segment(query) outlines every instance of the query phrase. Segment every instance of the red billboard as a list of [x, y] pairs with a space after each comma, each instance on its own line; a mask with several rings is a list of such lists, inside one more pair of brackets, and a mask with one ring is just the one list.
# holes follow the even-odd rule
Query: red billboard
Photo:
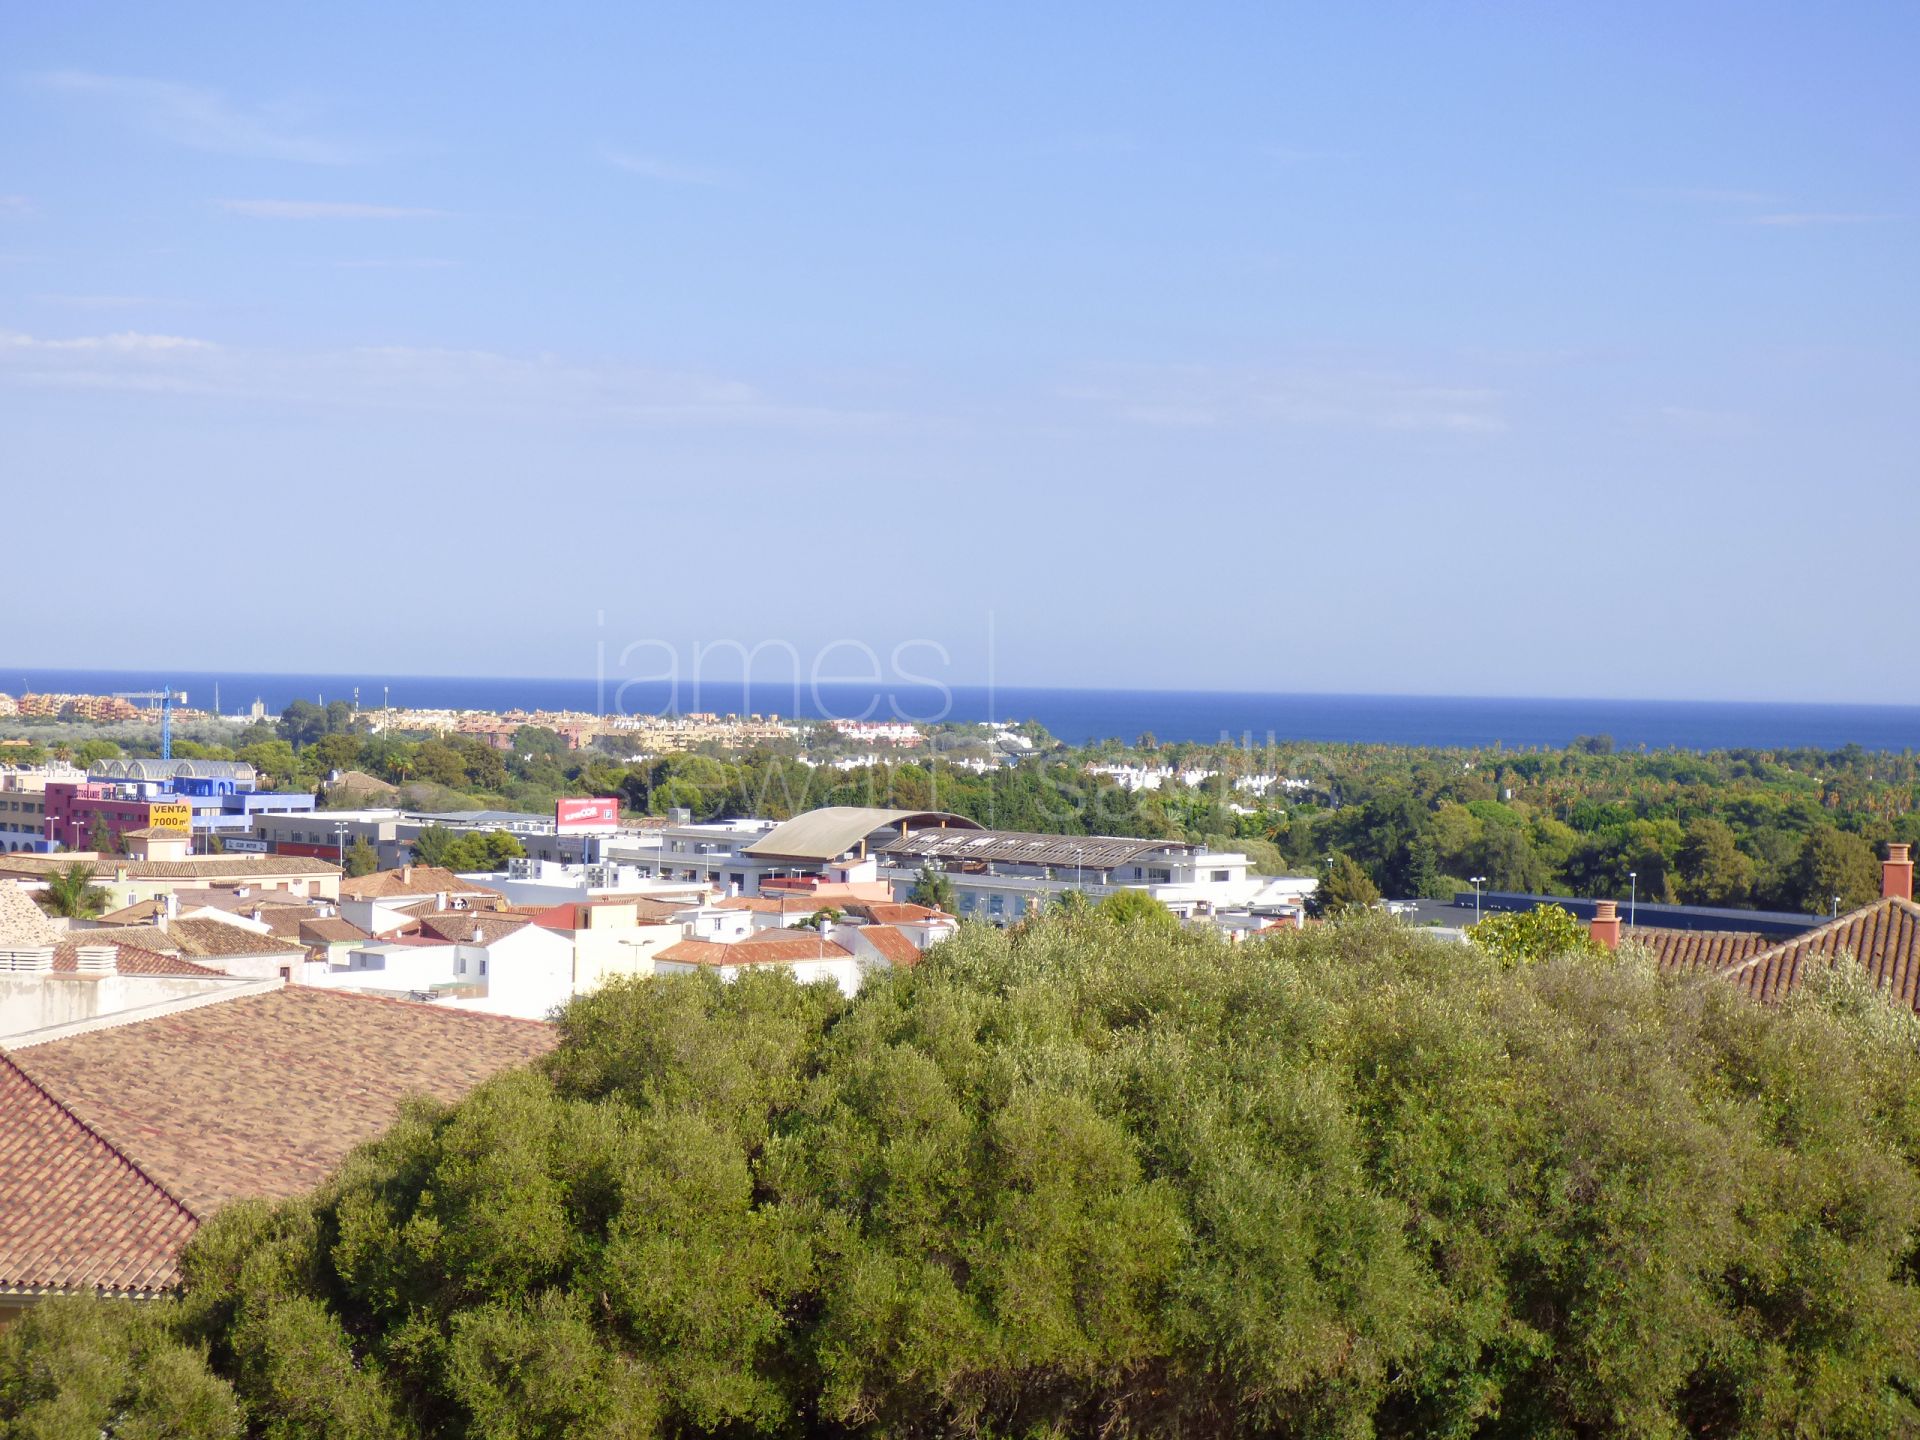
[[556, 802], [556, 829], [559, 833], [617, 829], [619, 821], [619, 800], [615, 797], [591, 797], [587, 798], [563, 798]]

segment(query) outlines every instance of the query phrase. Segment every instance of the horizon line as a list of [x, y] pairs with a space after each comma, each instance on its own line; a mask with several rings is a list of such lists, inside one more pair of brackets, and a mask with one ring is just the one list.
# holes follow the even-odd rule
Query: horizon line
[[[1008, 683], [995, 680], [932, 681], [922, 684], [837, 679], [819, 680], [749, 681], [747, 677], [703, 676], [696, 681], [567, 675], [485, 674], [430, 671], [406, 672], [371, 672], [383, 681], [469, 681], [498, 684], [515, 683], [688, 687], [749, 685], [766, 689], [860, 687], [918, 693], [929, 690], [986, 691], [998, 695], [1032, 693], [1210, 697], [1276, 700], [1375, 700], [1678, 706], [1713, 705], [1772, 708], [1920, 711], [1920, 701], [1810, 700], [1736, 698], [1572, 695], [1567, 694], [1388, 691], [1226, 689], [1203, 686], [1141, 686]], [[342, 672], [191, 668], [151, 668], [27, 666], [0, 666], [0, 688], [18, 670], [23, 681], [34, 671], [47, 675], [114, 675], [166, 681], [169, 675], [190, 676], [361, 682], [363, 689], [369, 675]]]

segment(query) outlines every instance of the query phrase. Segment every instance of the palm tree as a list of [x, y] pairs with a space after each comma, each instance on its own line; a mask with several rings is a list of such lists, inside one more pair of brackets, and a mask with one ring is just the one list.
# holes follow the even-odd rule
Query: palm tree
[[42, 907], [52, 915], [72, 919], [92, 919], [104, 912], [109, 898], [107, 892], [92, 884], [92, 868], [84, 862], [77, 861], [51, 875], [45, 888], [38, 897]]

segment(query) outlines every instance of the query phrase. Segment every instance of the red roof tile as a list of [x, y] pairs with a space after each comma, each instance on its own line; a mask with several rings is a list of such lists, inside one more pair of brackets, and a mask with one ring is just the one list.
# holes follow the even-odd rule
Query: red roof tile
[[1772, 943], [1768, 937], [1752, 932], [1724, 931], [1694, 931], [1648, 927], [1636, 927], [1625, 931], [1623, 939], [1645, 946], [1653, 955], [1660, 970], [1675, 973], [1706, 973], [1724, 971], [1750, 958]]
[[1903, 898], [1886, 898], [1850, 913], [1805, 934], [1762, 950], [1725, 974], [1754, 998], [1773, 1002], [1792, 992], [1816, 967], [1846, 954], [1863, 965], [1888, 998], [1920, 1012], [1920, 905]]
[[920, 951], [902, 932], [887, 923], [861, 927], [860, 933], [892, 966], [908, 967], [918, 963], [921, 957]]
[[455, 895], [481, 895], [498, 898], [499, 892], [460, 877], [449, 868], [415, 865], [404, 869], [380, 871], [361, 877], [343, 880], [339, 890], [343, 898], [366, 899], [412, 896]]
[[525, 927], [530, 922], [525, 916], [480, 911], [434, 912], [418, 921], [418, 933], [421, 937], [463, 944], [490, 944]]
[[225, 920], [207, 917], [170, 920], [165, 930], [166, 938], [188, 956], [211, 958], [266, 955], [298, 954], [300, 947], [269, 933], [262, 933]]
[[850, 952], [837, 944], [805, 935], [790, 936], [778, 931], [764, 931], [758, 936], [732, 944], [698, 940], [684, 940], [657, 952], [655, 959], [714, 966], [793, 962], [806, 960], [851, 958]]
[[952, 920], [956, 917], [936, 909], [908, 902], [857, 902], [847, 904], [844, 908], [849, 915], [865, 917], [875, 923], [893, 925], [924, 922], [930, 920]]
[[532, 1061], [556, 1043], [552, 1026], [413, 1003], [291, 986], [48, 1042], [12, 1052], [17, 1067], [199, 1216], [239, 1196], [291, 1197], [319, 1182], [352, 1148], [382, 1132], [406, 1096], [420, 1092], [451, 1102], [500, 1069]]
[[0, 1055], [0, 1291], [100, 1291], [137, 1294], [168, 1290], [178, 1283], [177, 1255], [198, 1224], [187, 1208], [8, 1059]]
[[71, 932], [75, 938], [56, 945], [53, 968], [54, 973], [79, 973], [78, 951], [81, 947], [104, 943], [111, 944], [116, 952], [115, 972], [123, 975], [182, 976], [228, 979], [221, 971], [192, 962], [179, 955], [153, 952], [124, 943], [91, 941], [85, 931]]

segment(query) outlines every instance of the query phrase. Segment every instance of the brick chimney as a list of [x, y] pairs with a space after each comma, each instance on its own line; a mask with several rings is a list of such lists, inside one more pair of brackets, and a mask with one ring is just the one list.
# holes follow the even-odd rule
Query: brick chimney
[[1889, 843], [1887, 856], [1882, 865], [1882, 898], [1913, 899], [1913, 887], [1914, 863], [1910, 856], [1910, 846], [1906, 843]]
[[1617, 913], [1617, 902], [1610, 900], [1598, 900], [1595, 905], [1595, 911], [1590, 923], [1590, 936], [1595, 943], [1609, 950], [1617, 949], [1621, 934], [1621, 923]]

